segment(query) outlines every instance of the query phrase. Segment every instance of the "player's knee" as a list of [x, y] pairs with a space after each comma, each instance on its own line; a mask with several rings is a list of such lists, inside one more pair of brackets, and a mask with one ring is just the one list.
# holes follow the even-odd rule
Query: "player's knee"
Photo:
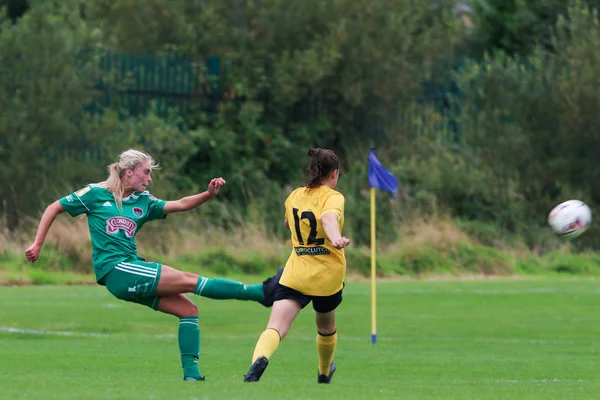
[[195, 303], [185, 297], [185, 301], [184, 301], [178, 303], [174, 314], [180, 318], [194, 316], [198, 316], [198, 309]]
[[196, 304], [190, 301], [189, 303], [184, 306], [185, 311], [186, 315], [184, 316], [197, 316], [198, 314], [198, 308]]

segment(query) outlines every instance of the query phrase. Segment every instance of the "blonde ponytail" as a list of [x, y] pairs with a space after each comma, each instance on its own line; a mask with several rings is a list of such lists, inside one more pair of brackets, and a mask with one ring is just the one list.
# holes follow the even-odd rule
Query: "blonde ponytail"
[[119, 157], [117, 162], [110, 164], [107, 168], [109, 175], [106, 180], [98, 183], [98, 186], [102, 187], [113, 193], [115, 203], [118, 209], [122, 211], [122, 199], [126, 188], [122, 179], [126, 170], [130, 169], [134, 170], [139, 164], [149, 161], [152, 169], [155, 169], [159, 167], [149, 154], [136, 150], [131, 149], [122, 153]]

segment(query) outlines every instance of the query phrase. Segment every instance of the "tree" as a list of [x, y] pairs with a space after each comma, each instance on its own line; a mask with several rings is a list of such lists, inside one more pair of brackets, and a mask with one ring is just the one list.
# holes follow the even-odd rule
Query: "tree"
[[480, 57], [486, 52], [504, 51], [508, 54], [518, 56], [528, 56], [538, 45], [548, 50], [552, 46], [551, 42], [552, 30], [559, 16], [567, 13], [567, 2], [560, 0], [479, 0], [473, 2], [475, 13], [475, 28], [472, 39], [473, 54]]
[[101, 53], [101, 35], [82, 20], [76, 0], [41, 2], [34, 3], [29, 11], [14, 24], [8, 17], [0, 20], [0, 125], [0, 208], [0, 214], [7, 215], [9, 226], [18, 225], [22, 215], [35, 212], [50, 198], [90, 176], [90, 169], [93, 165], [82, 163], [92, 152], [102, 150], [101, 144], [108, 136], [102, 128], [115, 127], [106, 120], [95, 120], [83, 109], [96, 95], [95, 88], [98, 77], [98, 58]]
[[14, 22], [24, 14], [29, 8], [29, 0], [0, 0], [0, 9], [4, 8], [6, 11], [6, 15]]

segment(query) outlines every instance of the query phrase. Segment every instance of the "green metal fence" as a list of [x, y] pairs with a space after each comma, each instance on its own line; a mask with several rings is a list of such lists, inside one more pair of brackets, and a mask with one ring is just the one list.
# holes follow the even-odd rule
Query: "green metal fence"
[[[90, 112], [97, 114], [106, 108], [118, 109], [123, 117], [143, 115], [151, 110], [163, 118], [175, 115], [185, 117], [191, 109], [215, 110], [220, 99], [219, 84], [224, 75], [218, 58], [213, 56], [205, 60], [193, 60], [184, 57], [110, 52], [100, 58], [101, 77], [98, 87], [100, 95], [89, 107]], [[413, 131], [436, 132], [440, 139], [456, 143], [461, 139], [457, 123], [453, 118], [455, 111], [448, 101], [448, 94], [454, 91], [451, 87], [429, 87], [411, 106], [399, 111], [391, 120], [387, 119], [374, 124], [372, 121], [365, 125], [368, 132], [364, 134], [373, 137], [388, 135], [387, 129], [391, 126], [402, 126]], [[294, 118], [306, 120], [317, 119], [323, 110], [321, 102], [317, 101], [299, 108], [303, 110]]]
[[217, 83], [220, 70], [219, 60], [216, 56], [205, 60], [194, 60], [173, 56], [165, 56], [142, 54], [132, 54], [111, 52], [106, 54], [99, 60], [101, 77], [97, 88], [102, 92], [95, 101], [89, 105], [89, 109], [93, 114], [101, 113], [104, 108], [115, 108], [121, 111], [123, 115], [134, 116], [144, 114], [152, 107], [156, 107], [154, 111], [163, 116], [167, 116], [171, 111], [183, 116], [192, 104], [204, 102], [208, 105], [217, 99]]

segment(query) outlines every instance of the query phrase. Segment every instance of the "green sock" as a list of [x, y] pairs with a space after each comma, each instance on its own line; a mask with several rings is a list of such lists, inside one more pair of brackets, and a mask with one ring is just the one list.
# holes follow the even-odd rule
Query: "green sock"
[[202, 377], [198, 365], [200, 345], [200, 333], [198, 325], [198, 316], [182, 317], [179, 325], [178, 338], [184, 377], [190, 377], [197, 378]]
[[194, 293], [201, 296], [213, 299], [219, 299], [221, 300], [228, 299], [249, 300], [260, 301], [264, 300], [264, 292], [262, 283], [248, 286], [240, 282], [217, 278], [208, 279], [200, 276]]

